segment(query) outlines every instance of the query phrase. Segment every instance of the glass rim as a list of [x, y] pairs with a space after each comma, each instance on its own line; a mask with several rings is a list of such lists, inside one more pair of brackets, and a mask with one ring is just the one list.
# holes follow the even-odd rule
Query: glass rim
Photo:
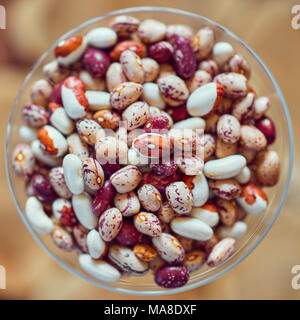
[[[112, 11], [88, 20], [75, 27], [57, 39], [40, 57], [32, 66], [27, 74], [20, 87], [12, 107], [8, 121], [7, 128], [5, 148], [5, 163], [6, 173], [10, 191], [12, 195], [17, 210], [23, 222], [32, 236], [48, 255], [52, 258], [63, 268], [72, 274], [92, 284], [105, 289], [120, 293], [149, 296], [176, 294], [193, 289], [197, 288], [217, 279], [231, 270], [248, 257], [261, 242], [269, 232], [277, 218], [281, 210], [286, 199], [291, 180], [294, 158], [294, 142], [292, 125], [287, 105], [279, 86], [272, 74], [260, 57], [256, 54], [254, 50], [235, 34], [220, 24], [210, 19], [188, 11], [174, 8], [155, 6], [136, 6]], [[12, 116], [17, 106], [24, 89], [33, 74], [42, 62], [54, 48], [59, 41], [71, 35], [74, 31], [83, 29], [105, 19], [116, 15], [140, 12], [149, 12], [149, 11], [173, 13], [202, 20], [221, 30], [238, 42], [253, 56], [266, 73], [275, 89], [283, 109], [284, 114], [288, 129], [289, 143], [289, 157], [288, 172], [286, 180], [279, 204], [276, 209], [274, 214], [267, 226], [258, 238], [245, 253], [234, 262], [216, 274], [207, 277], [192, 284], [188, 284], [182, 287], [174, 289], [143, 291], [112, 287], [102, 282], [101, 283], [93, 280], [87, 276], [76, 271], [67, 265], [54, 254], [48, 248], [39, 238], [26, 219], [15, 195], [12, 184], [12, 179], [9, 168], [8, 149], [8, 145], [11, 132], [11, 128]]]

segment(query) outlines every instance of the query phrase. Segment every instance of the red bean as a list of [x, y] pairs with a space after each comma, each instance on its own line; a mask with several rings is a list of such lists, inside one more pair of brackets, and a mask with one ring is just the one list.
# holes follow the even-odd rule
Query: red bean
[[102, 50], [97, 49], [93, 48], [88, 48], [85, 53], [82, 60], [84, 68], [89, 71], [96, 77], [100, 77], [104, 76], [110, 64], [110, 59], [108, 55]]
[[184, 120], [190, 117], [190, 116], [187, 111], [185, 103], [184, 105], [175, 108], [173, 107], [168, 107], [166, 108], [166, 112], [171, 116], [174, 122], [178, 122], [182, 120]]
[[276, 137], [276, 130], [275, 126], [273, 122], [269, 117], [266, 116], [262, 118], [258, 120], [257, 120], [255, 124], [257, 128], [258, 129], [264, 134], [267, 140], [268, 144], [272, 144], [274, 141]]
[[149, 56], [154, 59], [161, 64], [166, 63], [171, 59], [173, 52], [173, 48], [171, 44], [165, 41], [161, 41], [154, 44], [149, 47], [148, 52]]
[[143, 235], [143, 234], [138, 231], [131, 220], [125, 219], [127, 220], [123, 220], [123, 225], [120, 231], [115, 239], [118, 244], [126, 246], [134, 246], [142, 241]]
[[92, 203], [92, 209], [93, 213], [97, 216], [99, 216], [106, 210], [113, 199], [115, 194], [115, 190], [113, 186], [110, 182], [111, 181], [106, 181], [104, 185], [96, 194], [94, 199]]
[[173, 175], [172, 176], [158, 175], [154, 173], [150, 172], [144, 174], [142, 180], [141, 185], [146, 184], [151, 184], [158, 189], [161, 193], [165, 192], [166, 187], [171, 183], [180, 180], [180, 176], [177, 172]]
[[176, 172], [178, 167], [176, 163], [175, 163], [173, 159], [169, 160], [171, 161], [164, 161], [163, 163], [157, 164], [151, 164], [150, 167], [153, 173], [157, 175], [168, 176], [172, 176], [177, 173]]
[[63, 81], [59, 82], [54, 88], [50, 97], [50, 102], [53, 102], [57, 104], [62, 105], [61, 89], [64, 82], [64, 79]]
[[196, 61], [194, 54], [193, 49], [190, 43], [190, 40], [182, 36], [177, 35], [173, 35], [170, 39], [171, 44], [172, 44], [174, 49], [172, 62], [175, 69], [178, 75], [183, 79], [187, 79], [194, 75], [197, 66]]
[[41, 201], [50, 203], [54, 201], [57, 197], [55, 192], [52, 187], [48, 179], [43, 176], [44, 175], [37, 174], [33, 176], [32, 185], [34, 192], [35, 196]]
[[148, 120], [145, 125], [144, 128], [145, 132], [147, 132], [148, 133], [153, 131], [154, 132], [159, 133], [160, 130], [165, 130], [169, 129], [169, 121], [167, 117], [163, 115], [161, 115]]
[[106, 180], [107, 179], [109, 179], [112, 174], [121, 168], [120, 164], [112, 164], [108, 162], [104, 164], [101, 164], [102, 168], [104, 172]]
[[188, 281], [189, 279], [189, 273], [185, 266], [164, 266], [160, 268], [156, 271], [155, 278], [155, 282], [160, 286], [166, 288], [175, 288], [184, 286]]

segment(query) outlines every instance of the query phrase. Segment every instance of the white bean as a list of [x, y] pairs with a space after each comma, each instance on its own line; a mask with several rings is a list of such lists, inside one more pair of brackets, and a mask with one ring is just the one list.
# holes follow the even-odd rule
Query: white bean
[[49, 235], [52, 231], [54, 226], [53, 222], [46, 214], [41, 203], [37, 198], [32, 196], [27, 199], [25, 207], [25, 212], [29, 222], [36, 233], [43, 235]]

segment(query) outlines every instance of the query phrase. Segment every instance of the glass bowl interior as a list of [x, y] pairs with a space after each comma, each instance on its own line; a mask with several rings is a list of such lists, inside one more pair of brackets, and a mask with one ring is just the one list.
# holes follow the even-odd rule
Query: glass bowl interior
[[[12, 110], [7, 128], [6, 153], [6, 162], [7, 174], [12, 195], [19, 213], [24, 223], [34, 238], [45, 251], [63, 267], [74, 274], [97, 286], [125, 293], [151, 295], [157, 295], [181, 292], [203, 285], [221, 276], [233, 268], [251, 253], [269, 231], [280, 211], [286, 197], [291, 176], [293, 157], [293, 140], [291, 123], [287, 107], [281, 92], [275, 80], [268, 69], [252, 49], [247, 46], [244, 42], [231, 32], [216, 23], [196, 14], [176, 9], [157, 7], [135, 7], [112, 12], [85, 22], [64, 35], [46, 51], [34, 65], [26, 77], [19, 91]], [[107, 26], [112, 17], [121, 14], [133, 15], [141, 20], [151, 18], [160, 20], [167, 24], [187, 24], [197, 30], [204, 26], [211, 26], [215, 30], [217, 41], [227, 41], [232, 44], [236, 52], [240, 52], [250, 63], [252, 72], [250, 81], [250, 85], [254, 88], [258, 96], [265, 95], [271, 99], [271, 107], [268, 113], [275, 122], [277, 131], [277, 138], [272, 148], [277, 151], [281, 160], [281, 175], [278, 184], [274, 187], [265, 189], [269, 199], [269, 206], [265, 213], [256, 217], [247, 217], [248, 230], [246, 235], [238, 241], [234, 254], [222, 265], [212, 268], [204, 267], [191, 275], [190, 280], [186, 286], [180, 288], [168, 290], [156, 286], [151, 273], [142, 277], [125, 277], [116, 283], [107, 283], [96, 280], [82, 271], [79, 265], [76, 252], [66, 253], [57, 248], [52, 242], [51, 238], [40, 236], [33, 231], [26, 218], [24, 212], [26, 198], [23, 181], [14, 174], [11, 162], [13, 149], [20, 140], [18, 130], [22, 124], [21, 113], [23, 105], [29, 102], [30, 89], [33, 82], [43, 77], [42, 70], [43, 65], [53, 59], [53, 49], [59, 40], [68, 36], [87, 33], [90, 29], [101, 26]]]

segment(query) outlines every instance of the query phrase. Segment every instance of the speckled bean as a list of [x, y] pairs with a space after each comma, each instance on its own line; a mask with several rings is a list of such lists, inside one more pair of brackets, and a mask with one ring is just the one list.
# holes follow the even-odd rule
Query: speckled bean
[[267, 145], [267, 141], [263, 133], [254, 126], [246, 125], [242, 125], [240, 129], [240, 144], [244, 147], [249, 148], [247, 149], [252, 149], [255, 151], [259, 151], [263, 150], [266, 146]]
[[22, 117], [25, 122], [30, 126], [36, 128], [38, 128], [48, 123], [49, 117], [49, 113], [43, 107], [32, 104], [28, 104], [23, 107], [22, 112]]
[[158, 253], [162, 259], [169, 263], [179, 263], [183, 261], [185, 256], [185, 254], [184, 250], [182, 246], [176, 238], [170, 234], [166, 233], [162, 233], [160, 237], [156, 237], [152, 238], [152, 242], [156, 249], [157, 249]]
[[26, 144], [18, 144], [14, 149], [12, 156], [12, 165], [15, 172], [18, 176], [26, 177], [30, 177], [34, 170], [35, 163], [35, 159], [34, 154], [30, 146]]
[[189, 279], [189, 273], [185, 266], [167, 266], [163, 267], [162, 267], [156, 271], [155, 278], [155, 282], [160, 286], [166, 288], [175, 288], [184, 286], [187, 283]]
[[222, 224], [229, 227], [233, 226], [237, 218], [237, 211], [236, 204], [234, 200], [230, 200], [218, 199], [216, 203], [217, 205], [218, 211], [220, 216], [220, 220]]
[[123, 221], [122, 215], [120, 211], [116, 208], [111, 208], [104, 211], [99, 220], [99, 231], [100, 235], [104, 241], [110, 241], [114, 239], [118, 234], [121, 229]]
[[224, 262], [230, 257], [233, 252], [235, 245], [235, 239], [228, 237], [222, 240], [215, 245], [207, 259], [207, 263], [210, 267], [214, 267]]
[[122, 68], [123, 71], [128, 80], [134, 82], [139, 83], [143, 83], [144, 81], [144, 73], [145, 75], [141, 58], [134, 52], [130, 50], [127, 50], [123, 51], [120, 57], [120, 61]]
[[132, 34], [137, 31], [140, 22], [137, 18], [130, 16], [125, 15], [121, 15], [113, 18], [109, 26], [117, 33], [119, 37], [128, 37]]
[[218, 137], [216, 141], [215, 152], [216, 159], [217, 158], [222, 158], [227, 157], [233, 155], [237, 153], [237, 143], [228, 143], [224, 142], [221, 138]]
[[236, 99], [244, 97], [247, 93], [248, 84], [247, 83], [247, 79], [244, 75], [236, 73], [230, 72], [228, 73], [222, 73], [217, 75], [214, 79], [215, 82], [222, 84], [222, 85], [224, 89], [224, 93], [225, 97], [233, 99]]
[[241, 194], [241, 187], [237, 182], [235, 179], [226, 179], [224, 180], [210, 180], [209, 179], [208, 184], [212, 192], [217, 196], [225, 200], [231, 200], [237, 197]]
[[114, 203], [115, 207], [119, 209], [123, 216], [128, 217], [128, 216], [132, 216], [138, 213], [139, 213], [141, 207], [140, 204], [139, 200], [137, 196], [134, 192], [130, 192], [121, 194], [120, 193], [116, 194], [115, 198], [114, 199]]
[[92, 209], [93, 213], [97, 216], [99, 216], [106, 210], [113, 199], [115, 195], [115, 190], [109, 180], [107, 180], [104, 184], [102, 188], [98, 190], [93, 200], [92, 205]]
[[217, 124], [217, 133], [219, 137], [223, 142], [228, 143], [235, 143], [240, 139], [241, 133], [241, 127], [239, 122], [235, 117], [231, 115], [226, 114], [221, 116]]
[[162, 204], [162, 197], [160, 193], [153, 185], [149, 184], [145, 184], [139, 188], [137, 193], [141, 204], [146, 211], [155, 212], [157, 212], [160, 208]]
[[31, 100], [33, 104], [45, 107], [47, 106], [53, 89], [49, 82], [48, 81], [44, 79], [39, 79], [41, 80], [38, 80], [32, 85], [31, 90]]
[[143, 88], [141, 84], [136, 83], [132, 82], [125, 82], [117, 86], [111, 91], [110, 98], [110, 102], [113, 108], [114, 108], [121, 111], [134, 102], [139, 98], [142, 93]]
[[259, 183], [263, 186], [273, 186], [278, 182], [280, 174], [280, 160], [278, 155], [276, 151], [271, 150], [267, 150], [262, 152], [258, 154], [257, 159], [256, 161], [257, 165], [256, 175]]
[[130, 165], [124, 167], [116, 172], [110, 177], [110, 181], [117, 191], [119, 193], [126, 193], [134, 190], [138, 185], [141, 181], [142, 175], [138, 168], [135, 166]]
[[144, 212], [140, 212], [140, 213], [134, 216], [134, 225], [137, 230], [142, 233], [150, 237], [160, 237], [161, 233], [161, 227], [160, 222], [156, 215], [152, 213]]
[[126, 109], [123, 113], [122, 115], [122, 119], [126, 122], [127, 130], [132, 130], [137, 128], [143, 125], [150, 118], [149, 105], [145, 102], [136, 102], [127, 107]]
[[157, 82], [159, 87], [160, 92], [165, 102], [171, 106], [176, 107], [184, 103], [187, 99], [189, 95], [189, 92], [187, 87], [185, 83], [182, 79], [177, 76], [173, 75], [166, 75], [164, 76], [159, 78]]
[[181, 214], [187, 214], [192, 210], [193, 204], [193, 197], [188, 187], [185, 183], [181, 181], [182, 182], [174, 182], [167, 186], [166, 191], [166, 195], [170, 204], [175, 212]]
[[61, 249], [68, 252], [72, 251], [74, 248], [74, 242], [72, 236], [65, 230], [62, 227], [56, 226], [53, 229], [52, 234], [52, 238], [54, 243]]
[[109, 250], [108, 256], [110, 260], [120, 267], [122, 269], [132, 275], [138, 276], [142, 276], [143, 275], [148, 271], [149, 267], [147, 263], [140, 260], [135, 255], [133, 250], [124, 246], [114, 245], [112, 245]]
[[193, 49], [191, 45], [190, 40], [182, 36], [174, 34], [170, 38], [169, 40], [173, 47], [173, 54], [172, 63], [175, 70], [180, 77], [185, 80], [193, 76], [196, 70], [196, 60]]
[[206, 253], [203, 251], [199, 250], [195, 250], [193, 251], [192, 251], [187, 254], [183, 263], [184, 265], [190, 273], [194, 272], [198, 270], [204, 265], [206, 257]]
[[57, 198], [52, 204], [52, 211], [54, 216], [61, 225], [65, 226], [69, 226], [73, 227], [77, 224], [77, 220], [75, 215], [70, 201], [62, 198]]

